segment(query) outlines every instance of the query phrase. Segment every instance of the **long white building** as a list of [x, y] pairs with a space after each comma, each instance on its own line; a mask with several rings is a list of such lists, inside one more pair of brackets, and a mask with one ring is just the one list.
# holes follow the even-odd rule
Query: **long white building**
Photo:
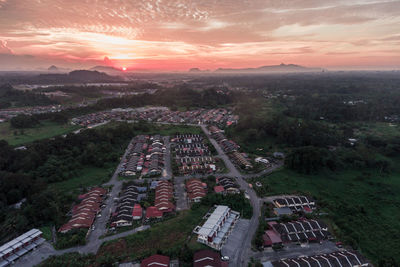
[[13, 264], [17, 259], [30, 251], [34, 249], [45, 241], [42, 237], [42, 232], [37, 229], [33, 229], [6, 243], [0, 247], [0, 267], [7, 266]]
[[218, 205], [212, 213], [205, 215], [207, 219], [202, 226], [198, 226], [194, 229], [194, 233], [199, 235], [197, 241], [201, 243], [205, 244], [217, 250], [221, 250], [221, 249], [232, 230], [236, 222], [241, 215], [237, 212], [232, 210], [227, 206]]

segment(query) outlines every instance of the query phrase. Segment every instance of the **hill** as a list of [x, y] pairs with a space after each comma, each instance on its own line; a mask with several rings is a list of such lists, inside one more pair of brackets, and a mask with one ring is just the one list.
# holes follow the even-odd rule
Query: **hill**
[[32, 80], [40, 84], [47, 83], [88, 83], [109, 82], [117, 82], [123, 80], [119, 77], [115, 76], [111, 76], [103, 72], [83, 70], [76, 70], [66, 74], [41, 74], [31, 79]]
[[237, 69], [231, 68], [220, 68], [215, 71], [215, 72], [224, 73], [256, 73], [277, 72], [319, 72], [323, 70], [320, 68], [310, 68], [299, 65], [293, 64], [285, 64], [281, 63], [283, 64], [277, 65], [263, 66], [255, 68], [241, 68]]

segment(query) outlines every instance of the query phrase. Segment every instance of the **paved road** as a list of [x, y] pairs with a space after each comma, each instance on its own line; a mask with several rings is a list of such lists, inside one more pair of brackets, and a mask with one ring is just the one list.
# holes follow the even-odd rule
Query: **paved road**
[[104, 203], [106, 206], [100, 213], [102, 217], [97, 217], [94, 223], [95, 229], [90, 231], [87, 239], [87, 243], [85, 246], [75, 247], [64, 250], [55, 250], [50, 243], [46, 242], [33, 252], [26, 255], [17, 261], [18, 265], [25, 266], [32, 266], [39, 263], [51, 255], [59, 255], [70, 252], [89, 253], [96, 253], [102, 243], [106, 240], [110, 240], [123, 236], [131, 234], [133, 232], [144, 230], [148, 228], [139, 228], [117, 235], [111, 236], [106, 239], [100, 239], [100, 236], [106, 234], [107, 230], [106, 226], [112, 212], [115, 208], [116, 203], [113, 199], [118, 196], [123, 182], [118, 180], [118, 174], [122, 164], [128, 153], [128, 147], [127, 147], [121, 160], [109, 182], [105, 183], [104, 186], [113, 186], [107, 198]]
[[[50, 243], [46, 242], [34, 251], [26, 255], [17, 261], [18, 266], [32, 266], [38, 264], [50, 256], [55, 255], [60, 255], [71, 252], [88, 253], [96, 253], [103, 242], [119, 238], [147, 229], [151, 226], [142, 226], [132, 230], [101, 239], [99, 237], [105, 234], [107, 230], [106, 226], [109, 218], [116, 205], [114, 198], [117, 197], [121, 189], [123, 182], [118, 180], [118, 174], [122, 164], [128, 153], [127, 148], [122, 158], [111, 179], [103, 186], [113, 186], [105, 203], [106, 207], [100, 212], [101, 216], [97, 218], [94, 224], [94, 230], [90, 231], [87, 241], [87, 245], [79, 247], [75, 247], [63, 250], [55, 250]], [[242, 178], [255, 177], [260, 176], [271, 172], [282, 165], [275, 166], [258, 174], [248, 175], [242, 175], [224, 152], [219, 145], [210, 135], [205, 125], [200, 125], [205, 134], [206, 134], [217, 151], [219, 156], [224, 162], [229, 171], [227, 174], [220, 174], [226, 176], [235, 177], [242, 190], [246, 190], [250, 197], [250, 201], [253, 208], [253, 215], [248, 225], [244, 240], [236, 251], [234, 257], [231, 259], [230, 266], [246, 266], [249, 259], [251, 248], [251, 242], [258, 225], [260, 213], [260, 203], [263, 200], [258, 198], [254, 190], [250, 189], [247, 182]], [[179, 197], [177, 203], [178, 209], [187, 209], [188, 207], [184, 185], [184, 180], [188, 178], [192, 178], [196, 176], [187, 176], [175, 177], [175, 189]], [[172, 175], [169, 137], [166, 137], [165, 144], [167, 148], [165, 162], [166, 167], [163, 178], [170, 179]], [[204, 177], [204, 175], [198, 175], [199, 177]]]
[[205, 125], [202, 125], [201, 127], [203, 131], [207, 136], [216, 149], [219, 157], [223, 160], [226, 166], [229, 170], [227, 176], [231, 176], [235, 177], [241, 189], [247, 192], [250, 198], [250, 202], [253, 208], [253, 215], [249, 223], [244, 239], [241, 244], [235, 255], [231, 259], [229, 264], [234, 267], [247, 266], [249, 258], [249, 254], [251, 250], [251, 242], [254, 235], [258, 227], [260, 214], [260, 203], [262, 200], [258, 197], [253, 189], [249, 188], [248, 184], [242, 177], [241, 173], [237, 170], [235, 166], [230, 160], [216, 141], [212, 138]]
[[176, 207], [177, 211], [184, 210], [188, 209], [189, 207], [187, 198], [187, 194], [185, 190], [185, 177], [175, 177], [174, 180], [174, 193], [176, 197]]

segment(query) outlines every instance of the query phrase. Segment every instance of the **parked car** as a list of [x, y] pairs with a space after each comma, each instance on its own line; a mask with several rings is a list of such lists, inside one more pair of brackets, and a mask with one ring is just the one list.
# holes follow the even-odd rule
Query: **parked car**
[[227, 256], [222, 256], [221, 259], [223, 261], [229, 261], [230, 258]]

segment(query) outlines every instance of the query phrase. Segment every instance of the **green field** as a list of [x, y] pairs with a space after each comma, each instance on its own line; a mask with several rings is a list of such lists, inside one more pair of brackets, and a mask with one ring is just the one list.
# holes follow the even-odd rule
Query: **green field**
[[115, 170], [117, 163], [114, 165], [110, 164], [102, 168], [96, 168], [94, 167], [81, 169], [78, 171], [79, 173], [76, 177], [63, 181], [51, 184], [50, 187], [55, 188], [61, 192], [65, 192], [80, 193], [75, 191], [81, 188], [87, 188], [85, 187], [100, 185], [110, 180], [111, 176]]
[[389, 123], [378, 122], [374, 123], [356, 123], [355, 126], [356, 130], [355, 132], [357, 137], [360, 137], [373, 136], [385, 139], [392, 138], [400, 138], [400, 126], [397, 124]]
[[400, 237], [400, 193], [400, 168], [397, 161], [397, 168], [392, 174], [384, 175], [370, 171], [345, 171], [338, 173], [327, 172], [316, 175], [302, 175], [285, 169], [274, 173], [268, 176], [257, 179], [262, 182], [264, 188], [254, 188], [262, 195], [274, 195], [284, 193], [293, 193], [306, 194], [314, 197], [321, 209], [329, 214], [329, 218], [333, 223], [333, 230], [338, 238], [354, 248], [358, 249], [375, 263], [385, 266], [392, 266], [381, 260], [393, 258], [396, 262], [400, 262], [400, 251], [398, 241]]
[[16, 129], [11, 127], [9, 122], [1, 123], [0, 126], [0, 140], [4, 139], [11, 145], [16, 146], [21, 145], [32, 142], [38, 140], [49, 138], [69, 133], [80, 128], [80, 126], [73, 125], [67, 124], [59, 124], [54, 122], [46, 121], [42, 121], [37, 127], [24, 129], [22, 134], [20, 129]]
[[[181, 257], [182, 250], [186, 244], [189, 250], [195, 250], [205, 248], [203, 245], [193, 242], [193, 238], [192, 232], [195, 226], [199, 224], [209, 208], [205, 206], [201, 206], [196, 209], [182, 212], [176, 217], [154, 225], [150, 229], [116, 240], [104, 243], [97, 254], [97, 258], [106, 257], [111, 256], [121, 261], [131, 261], [140, 259], [158, 253], [171, 256], [172, 258]], [[188, 239], [190, 235], [192, 238]]]

